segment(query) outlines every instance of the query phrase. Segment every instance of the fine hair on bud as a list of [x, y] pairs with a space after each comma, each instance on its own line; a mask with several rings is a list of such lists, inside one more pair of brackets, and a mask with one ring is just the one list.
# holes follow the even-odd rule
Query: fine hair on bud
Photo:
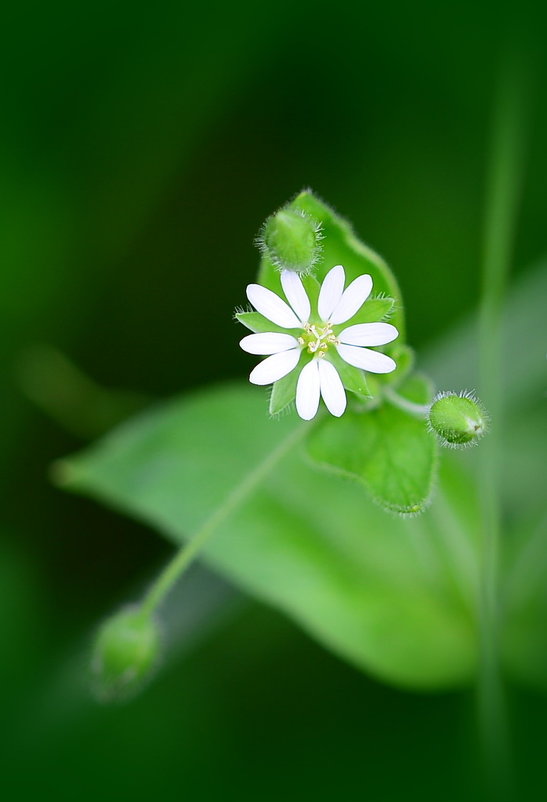
[[477, 444], [488, 428], [489, 418], [483, 406], [473, 392], [467, 391], [456, 392], [444, 391], [436, 395], [430, 407], [428, 415], [428, 428], [437, 435], [442, 445], [451, 448], [465, 448]]
[[278, 270], [291, 270], [303, 275], [309, 274], [320, 259], [322, 252], [322, 227], [320, 223], [303, 210], [295, 209], [290, 206], [285, 206], [269, 217], [263, 225], [257, 238], [256, 243], [260, 250]]
[[161, 641], [160, 634], [156, 621], [151, 615], [144, 612], [137, 606], [129, 606], [116, 613], [104, 622], [97, 633], [93, 647], [91, 667], [93, 691], [98, 700], [104, 702], [115, 702], [126, 701], [140, 692], [154, 674], [159, 662]]

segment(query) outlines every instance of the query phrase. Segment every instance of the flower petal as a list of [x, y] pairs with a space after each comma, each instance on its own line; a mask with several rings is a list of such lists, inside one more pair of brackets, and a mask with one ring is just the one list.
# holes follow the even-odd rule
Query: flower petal
[[282, 378], [293, 370], [296, 366], [300, 358], [301, 353], [301, 349], [297, 348], [281, 352], [268, 357], [257, 365], [250, 374], [249, 379], [251, 383], [259, 385], [266, 385], [274, 382]]
[[241, 348], [248, 353], [252, 354], [263, 355], [274, 354], [298, 347], [298, 342], [296, 338], [289, 334], [270, 332], [252, 334], [245, 336], [239, 343]]
[[268, 319], [276, 324], [285, 328], [301, 328], [301, 324], [291, 308], [277, 295], [267, 288], [257, 284], [251, 284], [247, 286], [246, 292], [248, 299], [258, 312]]
[[309, 299], [299, 276], [295, 271], [287, 270], [283, 270], [281, 274], [281, 282], [286, 298], [302, 324], [308, 322], [311, 311], [311, 307]]
[[341, 358], [349, 364], [367, 371], [374, 373], [388, 373], [396, 369], [396, 364], [394, 360], [386, 355], [376, 351], [351, 345], [346, 345], [342, 344], [337, 346], [337, 350]]
[[342, 265], [337, 265], [330, 270], [325, 277], [321, 286], [318, 301], [318, 312], [322, 321], [327, 321], [339, 303], [342, 297], [345, 279], [345, 273]]
[[350, 319], [360, 308], [369, 296], [372, 289], [372, 280], [371, 275], [365, 274], [358, 277], [348, 285], [335, 309], [330, 316], [330, 323], [337, 324], [343, 323]]
[[318, 364], [319, 360], [315, 359], [305, 365], [300, 374], [297, 385], [296, 394], [296, 408], [300, 417], [305, 420], [310, 420], [316, 415], [319, 403], [320, 395], [320, 384]]
[[346, 396], [343, 384], [337, 371], [333, 364], [325, 359], [319, 359], [318, 361], [321, 395], [330, 413], [338, 418], [344, 413], [346, 406]]
[[381, 322], [369, 323], [358, 324], [348, 327], [337, 336], [341, 343], [358, 346], [378, 346], [386, 344], [395, 340], [398, 336], [398, 330], [393, 325]]

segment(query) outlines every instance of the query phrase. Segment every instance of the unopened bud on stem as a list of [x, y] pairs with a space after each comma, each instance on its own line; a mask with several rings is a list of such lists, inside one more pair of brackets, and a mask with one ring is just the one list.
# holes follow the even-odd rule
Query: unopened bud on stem
[[260, 249], [279, 270], [287, 269], [302, 274], [308, 274], [317, 262], [321, 253], [321, 225], [309, 215], [301, 210], [285, 207], [274, 214], [267, 219], [257, 239], [257, 243]]
[[472, 393], [464, 392], [458, 394], [451, 392], [442, 392], [437, 395], [430, 408], [428, 418], [429, 426], [439, 437], [443, 445], [455, 448], [462, 448], [476, 443], [486, 431], [488, 421], [488, 417], [483, 407]]
[[126, 699], [139, 691], [149, 678], [157, 664], [160, 648], [160, 640], [157, 627], [152, 617], [144, 613], [137, 607], [131, 607], [118, 612], [104, 623], [98, 633], [93, 650], [92, 668], [95, 692], [101, 701], [118, 701]]

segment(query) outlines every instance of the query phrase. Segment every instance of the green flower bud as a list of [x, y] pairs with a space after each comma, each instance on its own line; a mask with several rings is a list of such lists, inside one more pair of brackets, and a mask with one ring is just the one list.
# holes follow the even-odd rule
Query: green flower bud
[[117, 701], [127, 699], [139, 691], [150, 677], [157, 664], [160, 650], [160, 639], [157, 627], [151, 616], [144, 613], [136, 606], [120, 611], [105, 622], [100, 629], [94, 645], [92, 663], [92, 672], [96, 694], [101, 701]]
[[321, 224], [305, 212], [300, 210], [284, 207], [267, 219], [257, 239], [258, 246], [264, 255], [268, 257], [274, 266], [281, 270], [286, 269], [302, 274], [306, 274], [310, 272], [319, 259], [322, 250], [321, 241], [322, 237]]
[[478, 400], [472, 393], [464, 392], [457, 394], [453, 392], [442, 392], [435, 397], [429, 411], [428, 420], [430, 429], [438, 435], [443, 445], [454, 448], [461, 448], [476, 444], [485, 432], [487, 427], [488, 417], [484, 409]]

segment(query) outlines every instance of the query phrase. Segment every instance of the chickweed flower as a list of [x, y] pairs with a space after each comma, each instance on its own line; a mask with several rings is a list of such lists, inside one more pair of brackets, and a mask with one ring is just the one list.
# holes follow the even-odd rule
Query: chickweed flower
[[379, 374], [393, 372], [397, 363], [390, 357], [369, 347], [388, 344], [398, 337], [398, 331], [393, 325], [382, 322], [355, 323], [345, 327], [357, 314], [371, 293], [373, 284], [371, 276], [367, 274], [359, 276], [345, 288], [345, 272], [342, 265], [337, 265], [328, 272], [320, 288], [316, 309], [312, 308], [310, 299], [299, 276], [295, 271], [285, 270], [281, 271], [281, 284], [286, 301], [267, 288], [257, 284], [247, 285], [247, 297], [256, 311], [273, 324], [273, 331], [250, 334], [241, 340], [240, 345], [246, 352], [267, 357], [254, 368], [249, 377], [251, 383], [259, 385], [272, 384], [298, 369], [299, 374], [296, 386], [296, 409], [301, 419], [310, 420], [316, 416], [321, 396], [331, 415], [340, 417], [346, 409], [346, 394], [343, 381], [334, 363], [336, 355], [349, 365], [361, 370]]

